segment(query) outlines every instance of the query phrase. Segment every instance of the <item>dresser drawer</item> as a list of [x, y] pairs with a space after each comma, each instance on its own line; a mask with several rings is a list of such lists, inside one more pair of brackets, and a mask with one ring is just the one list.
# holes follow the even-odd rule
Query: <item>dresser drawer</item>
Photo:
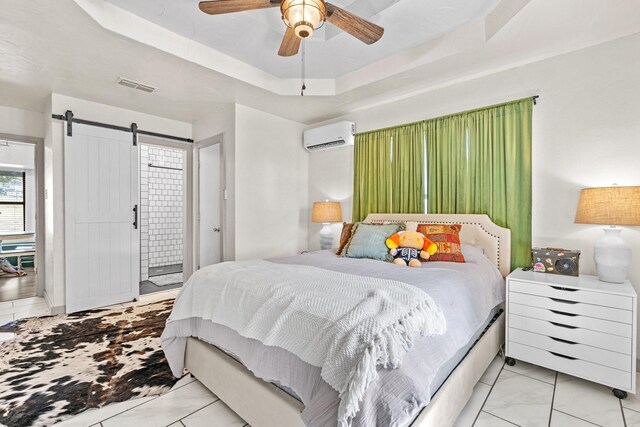
[[632, 324], [633, 318], [633, 311], [614, 308], [580, 302], [572, 302], [567, 300], [522, 293], [510, 291], [508, 295], [509, 304], [514, 303], [526, 305], [540, 308], [574, 314], [578, 314], [590, 317], [629, 324]]
[[509, 313], [515, 314], [528, 317], [582, 328], [628, 338], [632, 338], [632, 325], [630, 324], [610, 321], [557, 310], [553, 310], [515, 303], [510, 301], [509, 306]]
[[513, 280], [509, 280], [509, 289], [510, 291], [558, 299], [574, 301], [615, 308], [626, 310], [632, 310], [633, 306], [633, 301], [631, 297], [623, 295], [619, 295], [564, 287], [547, 284], [538, 284]]
[[632, 368], [632, 364], [631, 355], [619, 353], [595, 347], [563, 340], [518, 329], [510, 328], [508, 338], [510, 343], [517, 343], [548, 351], [573, 358], [595, 363], [617, 369], [629, 372]]
[[616, 388], [633, 392], [632, 387], [632, 373], [629, 371], [624, 371], [593, 363], [579, 359], [572, 359], [554, 354], [548, 351], [525, 345], [513, 342], [510, 342], [508, 346], [508, 356], [517, 359], [580, 377]]
[[569, 325], [531, 318], [509, 313], [508, 322], [508, 327], [566, 340], [599, 348], [629, 355], [632, 355], [632, 340], [628, 338], [617, 336]]

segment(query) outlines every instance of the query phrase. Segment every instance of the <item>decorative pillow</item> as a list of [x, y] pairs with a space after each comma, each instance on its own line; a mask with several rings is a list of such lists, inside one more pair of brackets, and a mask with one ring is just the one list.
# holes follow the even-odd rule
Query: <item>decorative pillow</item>
[[401, 230], [403, 224], [398, 224], [376, 225], [364, 223], [357, 223], [351, 239], [343, 253], [343, 256], [351, 258], [367, 258], [390, 262], [394, 259], [389, 253], [388, 249], [385, 242], [388, 237]]
[[336, 255], [341, 255], [343, 251], [349, 242], [351, 238], [355, 224], [353, 223], [349, 223], [343, 222], [343, 227], [341, 233], [339, 246], [336, 252]]
[[428, 261], [465, 262], [461, 249], [459, 234], [462, 227], [460, 224], [451, 225], [439, 224], [420, 224], [417, 231], [422, 233], [428, 238], [436, 244], [438, 248], [436, 253], [431, 256]]

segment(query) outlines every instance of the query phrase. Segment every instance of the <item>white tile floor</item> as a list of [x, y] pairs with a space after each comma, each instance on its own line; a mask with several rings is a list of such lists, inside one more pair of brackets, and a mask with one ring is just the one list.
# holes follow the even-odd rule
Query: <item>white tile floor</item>
[[[474, 389], [472, 396], [456, 422], [454, 427], [543, 427], [625, 427], [640, 426], [640, 395], [631, 395], [625, 400], [616, 399], [609, 388], [519, 361], [512, 367], [505, 365], [501, 358], [496, 357]], [[100, 409], [88, 411], [57, 425], [67, 427], [83, 426], [90, 427], [155, 427], [243, 427], [248, 425], [213, 394], [191, 377], [185, 377], [168, 393], [162, 396], [147, 397], [114, 404]], [[49, 314], [42, 299], [30, 299], [0, 304], [0, 324], [20, 317]], [[142, 296], [138, 302], [116, 305], [116, 307], [143, 304], [177, 296], [177, 289]]]
[[28, 317], [33, 317], [42, 316], [50, 314], [49, 309], [44, 299], [40, 297], [33, 297], [12, 301], [0, 302], [0, 325], [15, 320]]
[[596, 426], [609, 427], [640, 426], [640, 396], [630, 394], [627, 399], [621, 400], [613, 396], [610, 388], [519, 361], [512, 367], [505, 364], [501, 358], [496, 357], [474, 389], [473, 395], [455, 424], [455, 427], [511, 427], [515, 426], [528, 427], [591, 427]]

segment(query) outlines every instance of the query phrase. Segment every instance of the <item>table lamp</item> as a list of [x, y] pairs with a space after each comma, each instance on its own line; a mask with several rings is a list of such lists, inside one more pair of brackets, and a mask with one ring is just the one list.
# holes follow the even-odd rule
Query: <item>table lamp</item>
[[605, 235], [594, 245], [594, 259], [599, 279], [605, 282], [622, 283], [626, 280], [629, 266], [631, 261], [631, 248], [620, 236], [622, 229], [616, 225], [627, 225], [636, 226], [640, 225], [640, 186], [611, 186], [613, 187], [587, 188], [581, 190], [580, 197], [575, 219], [575, 223], [582, 224], [596, 224], [611, 225], [604, 229]]
[[339, 202], [334, 202], [327, 201], [323, 202], [314, 202], [312, 210], [312, 222], [319, 223], [323, 223], [323, 227], [320, 232], [320, 237], [321, 249], [330, 249], [333, 245], [333, 234], [330, 227], [330, 223], [333, 223], [342, 221], [341, 206]]

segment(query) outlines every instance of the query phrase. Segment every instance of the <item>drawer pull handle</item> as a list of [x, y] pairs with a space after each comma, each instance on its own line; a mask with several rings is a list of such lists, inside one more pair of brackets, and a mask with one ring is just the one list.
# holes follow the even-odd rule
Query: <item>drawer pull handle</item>
[[579, 315], [577, 314], [571, 313], [555, 310], [548, 310], [555, 314], [572, 317], [575, 317]]
[[552, 325], [569, 329], [577, 329], [579, 328], [575, 326], [565, 325], [560, 323], [554, 322], [549, 321]]
[[561, 354], [549, 351], [549, 353], [550, 353], [555, 356], [565, 358], [571, 360], [578, 360], [577, 358], [568, 356]]
[[552, 340], [568, 344], [572, 345], [576, 345], [578, 343], [571, 341], [559, 338], [549, 336], [551, 337], [548, 337], [552, 339]]
[[574, 292], [579, 290], [574, 288], [570, 288], [555, 286], [551, 286], [551, 288], [562, 291], [565, 291]]
[[577, 301], [573, 301], [562, 299], [554, 298], [550, 298], [551, 300], [559, 303], [570, 304], [578, 304], [578, 302]]

